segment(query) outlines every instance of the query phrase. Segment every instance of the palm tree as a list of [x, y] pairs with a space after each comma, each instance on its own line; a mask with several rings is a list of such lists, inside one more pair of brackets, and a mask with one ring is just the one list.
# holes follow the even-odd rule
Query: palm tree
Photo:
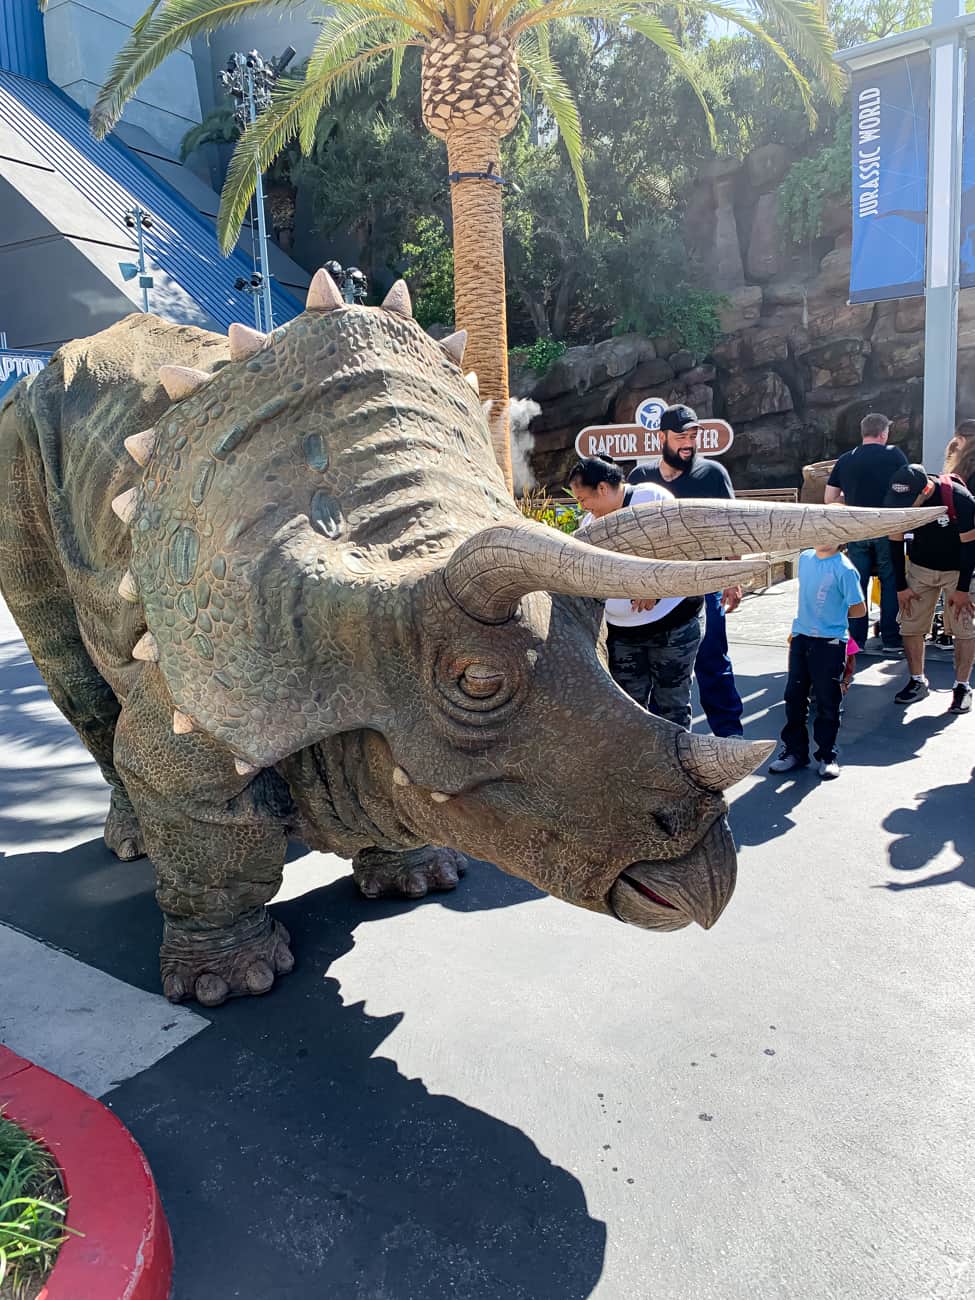
[[[478, 374], [481, 396], [491, 401], [489, 421], [498, 462], [511, 485], [500, 142], [515, 126], [521, 112], [521, 72], [549, 111], [559, 131], [576, 180], [585, 223], [588, 216], [579, 115], [569, 89], [549, 51], [548, 30], [552, 22], [593, 20], [637, 32], [664, 53], [693, 86], [713, 135], [713, 122], [687, 53], [663, 18], [664, 0], [327, 0], [323, 0], [320, 33], [303, 79], [281, 79], [270, 107], [244, 134], [234, 154], [223, 191], [218, 227], [224, 249], [234, 245], [253, 193], [255, 162], [264, 169], [296, 135], [304, 152], [311, 148], [319, 113], [338, 96], [357, 85], [378, 63], [391, 57], [394, 95], [407, 47], [422, 50], [422, 114], [427, 128], [446, 142], [452, 194], [456, 326], [468, 332], [468, 361]], [[190, 39], [245, 16], [250, 10], [293, 6], [298, 0], [153, 0], [118, 57], [92, 111], [92, 129], [100, 137], [113, 127], [138, 85], [168, 56]], [[816, 121], [810, 82], [785, 48], [784, 40], [833, 97], [839, 94], [840, 72], [831, 59], [833, 46], [821, 5], [813, 0], [752, 0], [748, 11], [727, 0], [686, 0], [670, 12], [729, 21], [759, 39], [786, 65], [798, 86], [811, 126]]]

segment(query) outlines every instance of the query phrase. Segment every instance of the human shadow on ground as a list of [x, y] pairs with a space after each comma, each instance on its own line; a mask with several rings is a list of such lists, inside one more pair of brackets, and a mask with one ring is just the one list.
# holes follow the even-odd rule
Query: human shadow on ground
[[[891, 683], [878, 684], [855, 681], [845, 700], [838, 740], [840, 768], [881, 768], [904, 765], [921, 753], [926, 743], [952, 725], [964, 725], [969, 720], [946, 713], [951, 698], [947, 688], [954, 675], [950, 664], [936, 663], [928, 667], [935, 699], [943, 695], [945, 713], [919, 713], [894, 704], [892, 696], [904, 680], [904, 663], [892, 662], [881, 669]], [[764, 844], [789, 832], [796, 824], [791, 814], [801, 801], [820, 787], [814, 758], [808, 767], [783, 774], [769, 773], [767, 762], [757, 771], [757, 780], [737, 798], [732, 791], [730, 821], [739, 846]], [[746, 739], [777, 739], [786, 717], [781, 706], [787, 674], [775, 673], [760, 677], [736, 675], [740, 695], [758, 697], [746, 705], [746, 715], [767, 711], [745, 725]], [[810, 753], [815, 753], [811, 708], [809, 721]]]
[[959, 883], [975, 888], [975, 823], [965, 810], [970, 809], [975, 774], [975, 769], [964, 782], [932, 788], [919, 794], [919, 805], [916, 809], [900, 808], [893, 810], [884, 821], [883, 828], [899, 836], [889, 845], [890, 866], [897, 871], [919, 871], [933, 861], [947, 845], [951, 845], [963, 860], [955, 867], [920, 879], [887, 881], [882, 887], [893, 892], [946, 884]]
[[[512, 906], [540, 897], [532, 887], [482, 864], [474, 864], [459, 890], [415, 903], [367, 902], [347, 876], [271, 909], [291, 932], [299, 966], [264, 999], [242, 999], [204, 1014], [212, 1027], [110, 1094], [109, 1103], [143, 1146], [157, 1179], [176, 1244], [175, 1300], [341, 1297], [345, 1300], [585, 1300], [602, 1273], [606, 1226], [589, 1215], [582, 1186], [572, 1174], [552, 1163], [520, 1129], [450, 1096], [436, 1094], [376, 1053], [403, 1016], [370, 1016], [361, 1004], [345, 1006], [329, 967], [351, 949], [360, 925], [383, 925], [405, 909], [434, 906], [461, 912]], [[148, 863], [117, 864], [97, 840], [63, 853], [30, 853], [0, 861], [0, 916], [132, 984], [159, 991], [156, 952], [161, 932]], [[491, 1072], [492, 1045], [474, 1023], [463, 1049], [480, 1057], [479, 1070]], [[429, 960], [443, 966], [444, 997], [450, 997], [450, 953], [429, 953]]]

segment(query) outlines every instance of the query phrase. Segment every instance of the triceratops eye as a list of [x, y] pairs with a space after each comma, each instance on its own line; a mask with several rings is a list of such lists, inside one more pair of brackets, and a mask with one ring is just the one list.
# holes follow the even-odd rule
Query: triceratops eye
[[501, 689], [504, 683], [504, 675], [496, 669], [483, 664], [475, 663], [467, 666], [459, 678], [460, 689], [467, 695], [475, 699], [489, 699], [497, 694]]

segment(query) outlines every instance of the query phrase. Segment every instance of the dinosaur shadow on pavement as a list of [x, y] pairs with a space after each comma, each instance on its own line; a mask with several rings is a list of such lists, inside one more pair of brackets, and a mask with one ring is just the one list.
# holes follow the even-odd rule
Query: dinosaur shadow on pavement
[[975, 888], [975, 824], [965, 810], [970, 808], [975, 774], [975, 770], [960, 783], [936, 787], [919, 794], [917, 809], [897, 808], [883, 822], [884, 829], [898, 836], [889, 846], [890, 866], [897, 871], [918, 871], [931, 864], [946, 846], [951, 845], [962, 860], [957, 866], [923, 877], [906, 880], [890, 880], [881, 887], [893, 892], [957, 883]]
[[[267, 998], [239, 1000], [204, 1015], [211, 1027], [113, 1092], [109, 1102], [146, 1152], [159, 1184], [177, 1248], [174, 1300], [203, 1300], [232, 1295], [259, 1300], [336, 1296], [348, 1300], [503, 1300], [586, 1300], [601, 1274], [607, 1229], [589, 1214], [578, 1178], [551, 1162], [522, 1130], [453, 1097], [434, 1093], [377, 1053], [403, 1015], [370, 1016], [361, 1004], [345, 1006], [329, 967], [352, 948], [358, 926], [379, 923], [416, 906], [443, 906], [459, 912], [508, 907], [540, 897], [531, 885], [475, 863], [458, 890], [416, 903], [366, 902], [347, 876], [271, 908], [291, 932], [300, 964]], [[158, 992], [156, 954], [160, 929], [149, 863], [116, 864], [98, 840], [61, 853], [34, 852], [0, 859], [0, 918], [132, 984]], [[470, 1050], [489, 1056], [491, 1046], [473, 1025]], [[446, 961], [443, 986], [448, 997], [451, 973]]]

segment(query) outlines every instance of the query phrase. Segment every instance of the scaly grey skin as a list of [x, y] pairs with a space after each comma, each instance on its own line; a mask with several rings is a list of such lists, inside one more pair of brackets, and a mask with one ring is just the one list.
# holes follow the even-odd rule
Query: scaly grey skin
[[753, 561], [718, 563], [707, 558], [831, 536], [873, 536], [924, 522], [940, 511], [877, 512], [713, 502], [644, 507], [594, 527], [594, 545], [525, 522], [505, 491], [476, 392], [461, 370], [463, 336], [437, 344], [411, 320], [405, 286], [397, 284], [381, 310], [345, 306], [326, 272], [317, 273], [306, 313], [270, 338], [233, 326], [230, 340], [140, 315], [61, 349], [44, 372], [19, 386], [0, 410], [0, 586], [54, 698], [99, 763], [113, 791], [105, 842], [123, 859], [149, 852], [165, 922], [160, 967], [166, 996], [216, 1005], [229, 995], [265, 993], [293, 964], [287, 933], [265, 911], [280, 883], [288, 836], [352, 859], [355, 878], [367, 897], [454, 887], [466, 853], [491, 861], [566, 901], [654, 930], [714, 924], [734, 889], [736, 864], [721, 792], [767, 756], [767, 744], [693, 736], [641, 710], [612, 683], [596, 651], [602, 598], [715, 591], [764, 568]]

